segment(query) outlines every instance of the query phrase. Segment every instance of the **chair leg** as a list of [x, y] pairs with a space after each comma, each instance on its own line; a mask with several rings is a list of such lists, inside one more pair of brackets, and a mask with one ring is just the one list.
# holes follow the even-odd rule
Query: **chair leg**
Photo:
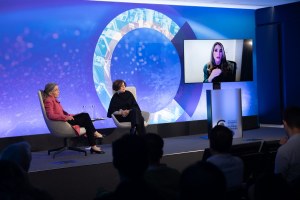
[[80, 149], [82, 148], [74, 147], [68, 147], [68, 150], [73, 150], [74, 151], [81, 152], [85, 153], [85, 156], [87, 156], [87, 154], [86, 150]]
[[84, 150], [80, 148], [76, 147], [72, 147], [68, 145], [68, 139], [66, 138], [64, 138], [64, 146], [62, 147], [57, 148], [49, 150], [48, 151], [48, 155], [50, 155], [50, 153], [54, 151], [55, 153], [54, 152], [53, 157], [54, 159], [56, 155], [66, 150], [72, 150], [74, 151], [81, 152], [85, 153], [85, 156], [87, 156], [87, 154], [86, 150]]
[[68, 147], [61, 147], [63, 148], [59, 148], [61, 149], [57, 151], [53, 154], [53, 159], [54, 159], [56, 155], [68, 149], [66, 148]]
[[62, 149], [65, 150], [65, 146], [61, 147], [53, 149], [48, 150], [48, 154], [49, 156], [51, 152], [56, 151], [61, 151]]

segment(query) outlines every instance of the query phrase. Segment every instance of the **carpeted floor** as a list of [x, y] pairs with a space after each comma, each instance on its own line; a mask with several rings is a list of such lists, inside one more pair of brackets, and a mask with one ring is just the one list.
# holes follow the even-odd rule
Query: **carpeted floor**
[[[34, 172], [57, 169], [90, 165], [104, 163], [108, 163], [112, 162], [111, 144], [102, 144], [102, 149], [107, 153], [103, 154], [90, 154], [88, 150], [88, 156], [86, 156], [82, 153], [71, 151], [65, 151], [57, 155], [54, 159], [51, 155], [49, 157], [46, 151], [36, 152], [32, 152], [32, 160], [30, 170], [30, 172]], [[208, 147], [208, 142], [207, 135], [202, 135], [180, 136], [178, 137], [164, 138], [165, 145], [164, 148], [164, 154], [165, 156], [169, 155], [180, 154], [191, 152], [204, 151], [204, 149]], [[269, 141], [278, 140], [285, 135], [284, 128], [262, 127], [262, 128], [244, 131], [243, 132], [243, 137], [241, 138], [234, 139], [233, 143], [234, 145], [252, 142], [263, 141]]]

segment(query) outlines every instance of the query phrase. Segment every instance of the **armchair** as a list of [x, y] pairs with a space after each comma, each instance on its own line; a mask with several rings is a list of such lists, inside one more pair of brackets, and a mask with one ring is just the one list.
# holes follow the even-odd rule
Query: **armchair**
[[[66, 150], [71, 150], [85, 153], [85, 157], [87, 154], [87, 152], [81, 148], [69, 146], [68, 141], [71, 138], [78, 137], [75, 132], [75, 131], [69, 123], [62, 121], [57, 121], [51, 120], [47, 117], [45, 109], [41, 91], [38, 91], [38, 95], [42, 112], [45, 122], [51, 134], [52, 134], [57, 137], [63, 138], [63, 146], [58, 148], [48, 150], [48, 154], [49, 156], [51, 152], [55, 152], [53, 155], [53, 159], [59, 153], [60, 153]], [[87, 132], [85, 128], [80, 128], [80, 131], [79, 136], [83, 135]]]
[[[118, 128], [131, 128], [131, 123], [129, 122], [119, 122], [115, 116], [116, 115], [112, 114], [112, 118], [115, 124]], [[142, 115], [144, 119], [144, 123], [145, 127], [149, 125], [148, 124], [150, 117], [150, 113], [146, 111], [141, 111]], [[126, 90], [130, 91], [133, 95], [135, 98], [136, 99], [137, 99], [136, 90], [137, 89], [133, 86], [129, 86], [125, 88], [127, 89]]]

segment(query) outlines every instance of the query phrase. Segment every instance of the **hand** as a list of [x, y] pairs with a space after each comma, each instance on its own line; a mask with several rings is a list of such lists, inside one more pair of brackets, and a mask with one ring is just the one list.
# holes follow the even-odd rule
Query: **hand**
[[72, 116], [67, 116], [66, 118], [67, 122], [69, 120], [74, 120], [74, 117]]
[[288, 136], [281, 138], [279, 142], [280, 146], [281, 145], [285, 144], [288, 140]]
[[212, 71], [208, 79], [209, 82], [211, 82], [215, 77], [219, 76], [222, 72], [222, 70], [218, 68], [217, 68], [213, 70]]
[[130, 110], [123, 110], [122, 115], [124, 117], [125, 117], [129, 114]]

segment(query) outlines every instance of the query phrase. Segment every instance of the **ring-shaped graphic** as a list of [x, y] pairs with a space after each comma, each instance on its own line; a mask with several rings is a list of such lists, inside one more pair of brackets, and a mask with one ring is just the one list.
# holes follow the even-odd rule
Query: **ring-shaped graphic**
[[[180, 28], [174, 21], [165, 15], [154, 10], [143, 8], [136, 8], [123, 12], [112, 20], [105, 28], [98, 40], [94, 54], [93, 67], [93, 74], [94, 82], [97, 94], [104, 108], [108, 110], [110, 100], [112, 96], [112, 92], [111, 87], [112, 83], [110, 70], [111, 70], [112, 55], [116, 47], [125, 34], [135, 29], [144, 28], [154, 29], [162, 34], [171, 41]], [[151, 119], [150, 123], [156, 123], [173, 122], [177, 120], [181, 115], [185, 113], [184, 109], [173, 99], [166, 107], [161, 110], [151, 114]]]

